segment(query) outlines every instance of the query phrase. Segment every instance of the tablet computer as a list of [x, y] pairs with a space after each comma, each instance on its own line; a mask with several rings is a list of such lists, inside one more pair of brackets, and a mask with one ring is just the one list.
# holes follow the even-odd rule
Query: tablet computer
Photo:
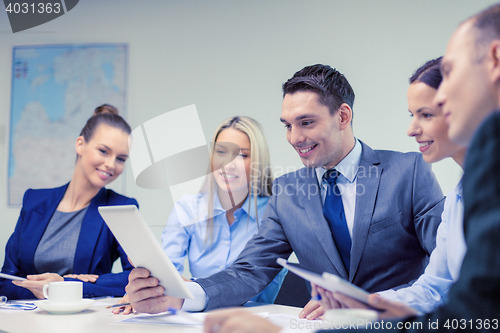
[[182, 298], [194, 298], [191, 292], [190, 292], [180, 274], [163, 250], [163, 249], [142, 217], [135, 205], [122, 205], [120, 206], [104, 206], [98, 207], [99, 212], [115, 237], [136, 267], [142, 267], [148, 269], [154, 277], [158, 279], [161, 286], [165, 288], [164, 295], [172, 296]]
[[370, 294], [364, 290], [345, 280], [331, 273], [325, 272], [322, 275], [306, 270], [286, 261], [284, 258], [278, 258], [276, 262], [290, 271], [299, 276], [327, 290], [334, 292], [338, 292], [353, 298], [364, 303], [368, 304], [368, 297]]

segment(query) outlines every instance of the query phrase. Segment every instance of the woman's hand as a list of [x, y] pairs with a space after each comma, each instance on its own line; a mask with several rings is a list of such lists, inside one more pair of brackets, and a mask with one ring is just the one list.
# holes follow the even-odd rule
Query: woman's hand
[[51, 282], [60, 281], [64, 281], [64, 278], [58, 274], [54, 273], [43, 273], [45, 274], [32, 275], [28, 275], [27, 280], [21, 281], [13, 280], [12, 283], [18, 286], [25, 288], [29, 290], [34, 294], [36, 298], [40, 299], [44, 299], [43, 290], [43, 286]]
[[324, 310], [319, 301], [311, 299], [306, 305], [305, 305], [303, 309], [299, 314], [299, 318], [304, 318], [309, 320], [320, 319], [320, 317], [324, 314]]
[[63, 276], [65, 277], [63, 278], [71, 278], [80, 280], [84, 282], [89, 282], [94, 283], [99, 277], [99, 275], [91, 274], [68, 274]]
[[[115, 307], [112, 311], [112, 313], [117, 314], [121, 313], [121, 312], [125, 315], [127, 315], [133, 312], [133, 308], [132, 305], [126, 305], [122, 307]], [[128, 295], [124, 295], [123, 298], [116, 304], [128, 303], [129, 301]]]

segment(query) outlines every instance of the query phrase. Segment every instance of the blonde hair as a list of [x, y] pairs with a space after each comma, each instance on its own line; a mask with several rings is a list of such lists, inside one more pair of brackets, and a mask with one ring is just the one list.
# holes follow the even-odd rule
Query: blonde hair
[[[213, 137], [212, 142], [214, 145], [220, 133], [227, 128], [232, 128], [246, 134], [250, 142], [250, 156], [251, 160], [249, 177], [248, 182], [248, 195], [253, 196], [253, 202], [255, 212], [257, 227], [258, 225], [258, 216], [257, 197], [269, 197], [272, 193], [272, 186], [273, 178], [270, 163], [270, 157], [267, 142], [261, 125], [255, 120], [249, 117], [243, 116], [236, 116], [227, 119], [217, 128]], [[212, 242], [213, 232], [213, 214], [214, 206], [214, 194], [218, 186], [211, 174], [213, 172], [212, 167], [213, 152], [212, 151], [208, 175], [204, 181], [200, 191], [202, 193], [207, 193], [208, 199], [207, 205], [208, 211], [210, 217], [207, 221], [207, 237], [205, 243], [209, 238]], [[252, 200], [249, 200], [248, 213], [252, 208], [251, 206]]]

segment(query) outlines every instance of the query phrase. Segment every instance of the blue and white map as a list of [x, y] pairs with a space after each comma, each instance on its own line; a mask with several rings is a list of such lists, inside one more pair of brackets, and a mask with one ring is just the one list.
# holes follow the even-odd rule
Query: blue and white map
[[80, 45], [19, 46], [13, 48], [12, 90], [8, 179], [8, 197], [9, 205], [21, 205], [23, 193], [29, 188], [43, 188], [61, 186], [71, 179], [76, 159], [75, 142], [82, 128], [97, 106], [107, 103], [113, 105], [119, 109], [122, 116], [126, 118], [125, 107], [127, 46], [123, 44], [90, 44]]

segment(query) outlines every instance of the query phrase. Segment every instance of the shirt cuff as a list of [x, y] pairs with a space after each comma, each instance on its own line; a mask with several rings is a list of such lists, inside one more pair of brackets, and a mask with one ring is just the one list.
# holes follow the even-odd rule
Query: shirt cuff
[[208, 297], [204, 290], [198, 283], [189, 281], [185, 283], [187, 287], [193, 295], [195, 299], [185, 299], [184, 303], [181, 310], [188, 311], [202, 311], [206, 308], [208, 301]]
[[388, 290], [376, 292], [376, 294], [378, 294], [386, 299], [393, 301], [399, 301], [398, 294], [395, 290], [389, 289]]

